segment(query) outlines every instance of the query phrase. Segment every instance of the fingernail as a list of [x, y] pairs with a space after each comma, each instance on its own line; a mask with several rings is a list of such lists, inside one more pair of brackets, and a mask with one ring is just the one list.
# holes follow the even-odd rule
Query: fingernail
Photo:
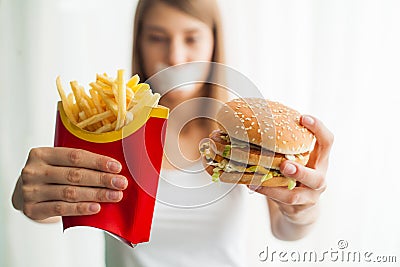
[[98, 203], [94, 203], [90, 205], [89, 208], [90, 212], [98, 212], [100, 209], [100, 205]]
[[290, 163], [286, 163], [286, 164], [283, 171], [285, 173], [283, 174], [291, 175], [295, 173], [296, 171], [296, 166]]
[[255, 185], [254, 185], [250, 185], [248, 186], [250, 190], [254, 191], [259, 187]]
[[122, 194], [118, 191], [108, 191], [107, 194], [107, 198], [110, 200], [116, 200], [120, 199], [120, 194]]
[[120, 189], [125, 189], [127, 185], [127, 180], [124, 178], [119, 178], [116, 177], [112, 178], [112, 184], [115, 188]]
[[121, 164], [118, 162], [114, 161], [110, 161], [107, 163], [107, 167], [110, 171], [115, 172], [119, 172], [122, 168]]
[[309, 125], [313, 125], [314, 123], [314, 119], [312, 117], [308, 116], [303, 116], [302, 120], [303, 124]]

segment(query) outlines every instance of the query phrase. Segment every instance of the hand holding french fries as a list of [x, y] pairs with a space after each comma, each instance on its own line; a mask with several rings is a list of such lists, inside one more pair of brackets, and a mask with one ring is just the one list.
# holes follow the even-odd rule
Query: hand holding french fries
[[124, 70], [118, 70], [116, 79], [114, 79], [106, 74], [97, 74], [95, 82], [90, 83], [89, 96], [85, 91], [83, 87], [79, 85], [77, 81], [70, 81], [72, 92], [67, 95], [64, 90], [59, 76], [57, 77], [56, 82], [57, 87], [62, 103], [65, 112], [70, 121], [77, 126], [85, 130], [96, 133], [101, 133], [118, 130], [133, 121], [136, 115], [143, 110], [144, 106], [153, 107], [157, 106], [161, 95], [157, 93], [153, 94], [149, 85], [145, 83], [139, 83], [140, 79], [138, 75], [134, 75], [125, 84], [124, 77]]

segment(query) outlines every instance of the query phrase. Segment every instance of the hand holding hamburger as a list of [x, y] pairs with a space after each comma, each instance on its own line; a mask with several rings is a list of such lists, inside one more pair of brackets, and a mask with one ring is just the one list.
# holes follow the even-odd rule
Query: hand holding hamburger
[[295, 179], [285, 176], [279, 168], [283, 161], [290, 160], [302, 165], [306, 165], [308, 161], [315, 142], [315, 135], [305, 127], [300, 124], [300, 113], [280, 103], [258, 98], [245, 98], [243, 99], [235, 99], [224, 104], [217, 114], [216, 118], [219, 128], [211, 133], [209, 141], [202, 145], [201, 150], [204, 160], [206, 171], [212, 175], [214, 181], [219, 180], [223, 182], [272, 187], [278, 187], [285, 186], [292, 190], [296, 185]]
[[201, 148], [206, 169], [213, 176], [213, 180], [218, 180], [226, 182], [247, 184], [249, 188], [267, 197], [272, 231], [277, 238], [285, 240], [295, 240], [305, 236], [319, 216], [319, 198], [326, 188], [325, 178], [327, 172], [330, 152], [333, 142], [333, 135], [319, 119], [308, 115], [302, 116], [297, 112], [279, 103], [261, 99], [236, 99], [225, 104], [218, 113], [217, 118], [219, 129], [211, 134], [208, 142], [204, 143]]

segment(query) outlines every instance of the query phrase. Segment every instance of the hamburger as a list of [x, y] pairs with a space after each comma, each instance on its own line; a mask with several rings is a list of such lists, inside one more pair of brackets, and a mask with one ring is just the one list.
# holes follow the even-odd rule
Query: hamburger
[[312, 132], [300, 124], [301, 113], [280, 103], [260, 98], [241, 98], [231, 100], [223, 105], [217, 113], [216, 118], [218, 129], [212, 132], [206, 142], [201, 143], [200, 150], [206, 170], [212, 177], [213, 181], [218, 181], [230, 183], [250, 184], [255, 185], [273, 187], [285, 186], [292, 190], [296, 185], [296, 180], [283, 176], [279, 167], [284, 160], [291, 160], [306, 166], [315, 142], [315, 138]]

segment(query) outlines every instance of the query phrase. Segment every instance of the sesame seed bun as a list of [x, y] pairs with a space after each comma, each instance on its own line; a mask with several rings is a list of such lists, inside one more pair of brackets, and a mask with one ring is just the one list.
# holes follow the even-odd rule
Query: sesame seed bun
[[207, 142], [203, 143], [200, 150], [203, 155], [203, 161], [206, 171], [211, 175], [214, 181], [218, 180], [223, 182], [259, 185], [271, 187], [286, 186], [291, 189], [300, 184], [292, 178], [285, 177], [280, 170], [281, 163], [286, 160], [291, 160], [303, 165], [307, 164], [315, 139], [314, 135], [306, 128], [300, 125], [300, 113], [280, 103], [258, 98], [246, 98], [242, 99], [235, 99], [224, 104], [216, 116], [219, 128], [211, 133]]
[[312, 150], [315, 141], [314, 134], [300, 124], [301, 113], [280, 103], [258, 98], [239, 98], [225, 103], [216, 115], [216, 119], [221, 130], [226, 133], [232, 138], [260, 146], [271, 151], [283, 154], [299, 154], [308, 152]]

